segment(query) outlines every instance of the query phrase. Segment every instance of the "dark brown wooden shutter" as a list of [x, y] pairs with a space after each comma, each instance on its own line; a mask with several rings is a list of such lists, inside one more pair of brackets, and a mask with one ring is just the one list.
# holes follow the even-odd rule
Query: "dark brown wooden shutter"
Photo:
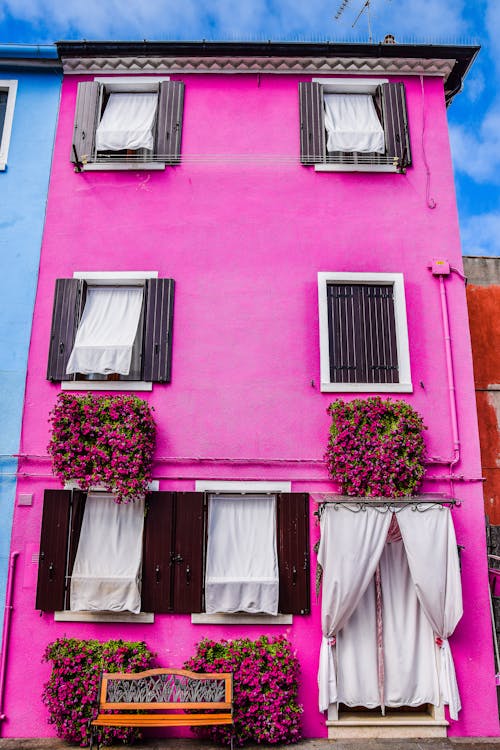
[[78, 84], [74, 124], [74, 128], [70, 159], [74, 163], [78, 162], [83, 163], [93, 160], [94, 155], [95, 133], [98, 121], [98, 109], [100, 93], [100, 84], [94, 81], [89, 82], [82, 82]]
[[284, 614], [308, 614], [310, 610], [309, 538], [309, 495], [302, 493], [282, 493], [278, 495], [277, 508], [277, 528], [279, 571], [279, 611]]
[[159, 89], [157, 132], [155, 154], [158, 160], [172, 165], [180, 163], [184, 94], [184, 83], [177, 81], [160, 82]]
[[83, 280], [73, 279], [57, 279], [55, 289], [47, 374], [47, 379], [54, 381], [68, 380], [73, 378], [66, 374], [66, 367], [73, 345], [79, 321], [85, 302], [86, 284]]
[[[87, 493], [76, 489], [72, 491], [71, 504], [71, 508], [68, 557], [68, 580], [70, 582], [78, 547], [86, 502]], [[66, 585], [65, 609], [70, 609], [70, 586]]]
[[59, 611], [64, 609], [68, 537], [70, 517], [71, 490], [45, 490], [44, 499], [41, 532], [37, 590], [36, 595], [36, 608], [45, 611]]
[[384, 285], [329, 283], [327, 287], [330, 365], [330, 378], [332, 383], [393, 383], [399, 381], [394, 303], [394, 290], [391, 284]]
[[172, 590], [171, 586], [172, 570], [171, 556], [172, 556], [175, 493], [162, 491], [148, 493], [146, 497], [146, 510], [144, 530], [144, 545], [142, 571], [141, 610], [147, 612], [166, 613], [172, 611]]
[[177, 613], [198, 613], [202, 611], [203, 601], [205, 529], [204, 517], [205, 513], [205, 503], [204, 492], [180, 492], [176, 494], [175, 519], [175, 536], [172, 560], [173, 570], [173, 611]]
[[405, 90], [404, 83], [386, 83], [381, 85], [382, 104], [387, 155], [396, 159], [398, 166], [403, 168], [412, 164], [409, 134]]
[[307, 165], [325, 162], [325, 135], [322, 90], [321, 84], [309, 82], [299, 82], [300, 137], [300, 159], [302, 164]]
[[146, 284], [146, 296], [145, 329], [143, 349], [143, 380], [149, 382], [170, 382], [171, 375], [173, 317], [174, 289], [175, 284], [173, 279], [147, 279]]

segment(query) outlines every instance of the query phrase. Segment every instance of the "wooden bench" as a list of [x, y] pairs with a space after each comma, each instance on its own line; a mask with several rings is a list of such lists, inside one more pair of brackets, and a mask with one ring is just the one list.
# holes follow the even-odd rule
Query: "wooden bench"
[[[136, 673], [102, 673], [98, 703], [98, 716], [90, 722], [90, 750], [95, 747], [100, 748], [97, 739], [99, 727], [129, 727], [136, 728], [153, 727], [208, 726], [226, 724], [233, 724], [232, 695], [232, 673], [219, 673], [201, 674], [179, 669], [159, 668]], [[231, 750], [233, 746], [233, 739], [231, 735]]]

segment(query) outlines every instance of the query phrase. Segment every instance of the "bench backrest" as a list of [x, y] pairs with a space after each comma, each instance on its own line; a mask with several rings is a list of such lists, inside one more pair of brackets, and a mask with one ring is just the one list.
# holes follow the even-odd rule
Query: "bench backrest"
[[205, 708], [222, 709], [232, 709], [232, 673], [219, 673], [201, 674], [179, 669], [159, 668], [135, 673], [103, 673], [101, 679], [99, 710], [128, 709], [156, 710]]

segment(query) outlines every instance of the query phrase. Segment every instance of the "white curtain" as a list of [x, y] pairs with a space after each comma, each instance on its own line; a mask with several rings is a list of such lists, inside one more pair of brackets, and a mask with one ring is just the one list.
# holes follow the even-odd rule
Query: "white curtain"
[[437, 638], [442, 640], [439, 645], [440, 659], [439, 679], [441, 696], [444, 703], [448, 704], [451, 718], [456, 720], [461, 706], [453, 659], [448, 641], [463, 613], [461, 581], [456, 539], [450, 509], [442, 507], [436, 507], [419, 514], [407, 508], [398, 513], [398, 520], [408, 560], [409, 568], [416, 592], [423, 610]]
[[327, 132], [327, 151], [332, 152], [336, 151], [347, 152], [365, 152], [385, 153], [385, 147], [384, 132], [376, 111], [372, 96], [368, 94], [328, 94], [324, 95], [325, 125]]
[[229, 613], [240, 612], [278, 614], [279, 582], [276, 537], [276, 500], [274, 496], [269, 497], [245, 495], [246, 496], [209, 496], [207, 555], [205, 590], [206, 613]]
[[90, 374], [95, 373], [107, 374], [112, 373], [129, 375], [134, 340], [136, 335], [142, 307], [143, 289], [138, 287], [92, 287], [87, 290], [86, 304], [77, 331], [73, 348], [69, 358], [66, 370], [67, 374], [76, 373]]
[[318, 554], [318, 561], [323, 569], [322, 600], [322, 639], [318, 677], [320, 711], [326, 710], [329, 704], [338, 702], [334, 638], [347, 622], [355, 610], [373, 577], [384, 547], [391, 519], [391, 513], [380, 513], [373, 509], [356, 513], [344, 507], [326, 505], [321, 520], [321, 539]]
[[140, 583], [144, 518], [144, 499], [140, 499], [133, 503], [117, 504], [111, 495], [100, 493], [89, 493], [87, 497], [78, 547], [71, 578], [70, 607], [72, 611], [127, 611], [138, 613], [141, 607], [140, 594]]
[[157, 93], [111, 93], [96, 132], [96, 150], [108, 150], [115, 151], [127, 149], [131, 150], [144, 149], [152, 150], [154, 145], [153, 128], [157, 105]]
[[326, 710], [329, 704], [338, 702], [372, 708], [381, 704], [379, 664], [377, 656], [376, 590], [373, 575], [379, 562], [382, 594], [383, 686], [383, 706], [414, 706], [426, 703], [440, 705], [441, 701], [449, 705], [451, 718], [457, 719], [460, 702], [453, 661], [448, 640], [462, 614], [461, 584], [456, 540], [450, 510], [445, 508], [422, 506], [420, 513], [409, 508], [398, 510], [397, 517], [402, 540], [386, 544], [391, 513], [381, 515], [374, 508], [357, 513], [333, 506], [326, 506], [321, 523], [321, 539], [318, 561], [323, 567], [322, 625], [323, 632], [318, 679], [320, 710]]
[[[419, 603], [410, 574], [402, 541], [385, 545], [380, 560], [382, 595], [383, 651], [384, 672], [383, 687], [383, 705], [388, 707], [417, 706], [427, 703], [439, 705], [439, 687], [433, 631]], [[375, 583], [373, 578], [344, 628], [337, 635], [337, 667], [338, 701], [350, 706], [362, 706], [373, 708], [381, 705], [377, 653], [377, 628]]]

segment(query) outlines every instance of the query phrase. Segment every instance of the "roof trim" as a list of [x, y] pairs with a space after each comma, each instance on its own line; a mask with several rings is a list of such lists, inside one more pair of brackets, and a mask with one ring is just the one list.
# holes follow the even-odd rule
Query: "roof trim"
[[394, 44], [282, 42], [231, 42], [185, 41], [167, 42], [61, 41], [56, 44], [65, 72], [70, 74], [98, 72], [107, 73], [126, 72], [130, 73], [199, 72], [253, 73], [258, 72], [285, 73], [323, 73], [342, 72], [352, 74], [380, 73], [440, 75], [444, 77], [447, 102], [460, 91], [465, 77], [480, 48], [479, 46], [412, 44]]

